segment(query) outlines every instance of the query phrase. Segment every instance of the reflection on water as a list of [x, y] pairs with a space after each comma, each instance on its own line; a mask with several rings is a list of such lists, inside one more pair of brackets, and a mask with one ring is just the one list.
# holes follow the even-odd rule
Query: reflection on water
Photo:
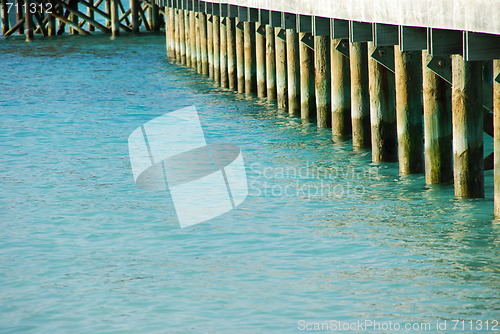
[[[422, 175], [401, 177], [396, 164], [371, 164], [369, 151], [352, 152], [350, 142], [332, 141], [329, 132], [277, 111], [275, 104], [215, 87], [209, 80], [165, 60], [163, 36], [124, 37], [112, 41], [107, 37], [74, 37], [23, 41], [12, 39], [0, 43], [4, 81], [0, 95], [2, 126], [0, 130], [2, 201], [0, 264], [1, 306], [0, 328], [8, 332], [94, 332], [223, 333], [294, 333], [301, 318], [310, 321], [374, 319], [406, 322], [434, 322], [439, 319], [490, 320], [499, 318], [499, 223], [492, 221], [492, 173], [486, 172], [487, 199], [454, 200], [452, 185], [426, 186]], [[207, 223], [179, 230], [171, 200], [165, 195], [135, 188], [131, 174], [126, 141], [132, 130], [156, 116], [195, 104], [208, 142], [227, 142], [241, 147], [248, 167], [249, 182], [255, 185], [246, 201], [238, 208]], [[324, 189], [346, 190], [350, 185], [361, 191], [354, 193], [315, 193], [324, 181]], [[302, 186], [315, 196], [303, 196]]]

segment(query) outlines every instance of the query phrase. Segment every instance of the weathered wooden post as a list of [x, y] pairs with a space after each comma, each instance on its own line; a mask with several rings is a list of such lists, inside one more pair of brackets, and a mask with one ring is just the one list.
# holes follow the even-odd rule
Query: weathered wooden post
[[315, 75], [315, 87], [316, 109], [317, 124], [318, 128], [327, 128], [331, 127], [331, 85], [330, 38], [330, 19], [319, 17], [314, 17], [313, 21], [314, 47]]
[[276, 100], [276, 67], [275, 44], [275, 37], [274, 28], [268, 25], [266, 28], [266, 74], [267, 96], [268, 100]]
[[[47, 32], [48, 36], [54, 36], [57, 34], [57, 30], [56, 19], [54, 16], [50, 15], [49, 16], [47, 19], [48, 20], [47, 25]], [[54, 5], [54, 2], [52, 1], [49, 2], [53, 5]], [[90, 9], [88, 10], [93, 12], [93, 10]]]
[[235, 20], [234, 16], [232, 17], [227, 17], [226, 20], [227, 42], [227, 56], [228, 78], [228, 85], [231, 90], [237, 90], [237, 70], [236, 66], [237, 62], [236, 57], [236, 27]]
[[239, 93], [245, 93], [245, 70], [244, 47], [244, 22], [238, 18], [237, 20], [235, 36], [236, 52], [236, 61], [237, 83], [237, 89]]
[[330, 38], [327, 36], [314, 36], [314, 45], [315, 49], [314, 53], [315, 65], [315, 88], [317, 124], [318, 128], [326, 128], [331, 126], [331, 83], [330, 60]]
[[174, 20], [175, 30], [174, 34], [175, 38], [175, 57], [176, 61], [180, 63], [181, 59], [181, 49], [180, 45], [181, 45], [180, 25], [179, 14], [179, 10], [178, 8], [174, 8]]
[[228, 75], [227, 58], [227, 52], [228, 48], [227, 43], [227, 39], [226, 18], [222, 17], [220, 21], [220, 72], [221, 70], [220, 77], [220, 81], [221, 87], [225, 88], [229, 87]]
[[483, 152], [483, 123], [482, 102], [483, 98], [482, 89], [482, 62], [476, 61], [465, 62], [462, 55], [452, 55], [452, 111], [453, 133], [454, 168], [454, 179], [455, 195], [458, 197], [473, 198], [484, 197], [484, 175]]
[[299, 33], [299, 38], [301, 42], [299, 44], [300, 72], [300, 92], [301, 114], [301, 119], [309, 119], [315, 117], [315, 87], [314, 64], [314, 51], [305, 43], [301, 40], [309, 38], [313, 39], [311, 33]]
[[[396, 113], [395, 80], [395, 74], [374, 59], [370, 57], [369, 62], [369, 85], [370, 107], [371, 133], [372, 161], [376, 162], [387, 161], [391, 162], [396, 161], [398, 152], [397, 147]], [[368, 56], [376, 52], [381, 52], [386, 49], [377, 49], [372, 42], [368, 42]], [[377, 56], [384, 57], [390, 57], [387, 55], [383, 54]]]
[[[296, 116], [300, 115], [300, 94], [299, 90], [300, 84], [300, 76], [299, 53], [299, 44], [298, 35], [295, 28], [286, 29], [286, 43], [287, 65], [288, 102], [288, 110], [290, 115]], [[293, 14], [284, 13], [286, 18], [289, 15], [296, 16]], [[295, 25], [295, 20], [293, 23], [293, 28]], [[288, 19], [284, 19], [285, 23]]]
[[198, 59], [196, 49], [196, 23], [200, 20], [195, 17], [200, 14], [193, 10], [189, 15], [189, 44], [190, 52], [189, 56], [191, 57], [191, 62], [190, 60], [191, 66], [192, 68], [197, 69], [198, 67]]
[[202, 21], [204, 21], [204, 18], [199, 14], [201, 13], [194, 13], [195, 15], [195, 34], [196, 34], [194, 43], [195, 47], [196, 60], [196, 64], [193, 64], [193, 68], [195, 68], [197, 72], [197, 73], [202, 74], [203, 69], [202, 68], [202, 52], [201, 48], [202, 38], [202, 31], [201, 33], [202, 25]]
[[368, 75], [368, 67], [367, 44], [366, 42], [350, 42], [350, 62], [351, 84], [351, 105], [352, 135], [353, 147], [370, 147], [370, 121], [369, 98]]
[[[132, 31], [134, 33], [138, 33], [139, 31], [139, 7], [140, 5], [138, 0], [130, 0], [130, 12]], [[170, 13], [172, 9], [172, 7], [166, 7], [166, 14], [170, 19]], [[167, 32], [167, 36], [169, 36], [169, 32]]]
[[[159, 31], [160, 27], [159, 12], [159, 6], [153, 1], [150, 2], [149, 11], [149, 16], [150, 26], [152, 31]], [[121, 0], [114, 0], [118, 2]], [[185, 13], [187, 11], [185, 7]], [[186, 14], [187, 17], [187, 12]]]
[[299, 34], [299, 56], [300, 88], [300, 113], [302, 119], [309, 119], [314, 117], [315, 107], [314, 60], [314, 54], [313, 47], [314, 49], [313, 24], [312, 17], [307, 15], [297, 15], [297, 31]]
[[[20, 22], [23, 19], [24, 15], [24, 9], [23, 11], [24, 1], [22, 0], [16, 0], [16, 4], [17, 4], [15, 7], [16, 13], [15, 18], [16, 16], [16, 22]], [[20, 24], [18, 31], [18, 34], [24, 34], [24, 24]]]
[[[112, 35], [117, 37], [120, 33], [119, 28], [120, 21], [119, 23], [119, 5], [118, 0], [112, 0], [110, 10], [111, 8], [111, 27]], [[77, 19], [77, 25], [78, 23], [78, 17]]]
[[[214, 80], [214, 56], [213, 52], [214, 48], [213, 43], [213, 16], [211, 13], [206, 15], [207, 33], [207, 50], [208, 74], [210, 79]], [[207, 7], [208, 8], [211, 12], [211, 7]], [[207, 6], [209, 5], [207, 2]]]
[[185, 17], [184, 10], [183, 9], [179, 9], [179, 16], [178, 14], [179, 20], [179, 30], [180, 44], [180, 48], [181, 64], [185, 65], [186, 63], [186, 38], [185, 21]]
[[282, 109], [286, 109], [288, 105], [288, 87], [287, 80], [288, 82], [287, 73], [287, 54], [286, 39], [282, 39], [280, 36], [282, 29], [280, 28], [275, 28], [276, 32], [275, 44], [276, 68], [277, 101], [278, 108]]
[[[214, 14], [212, 18], [213, 30], [213, 71], [214, 81], [220, 85], [220, 17]], [[215, 9], [215, 3], [214, 6]]]
[[24, 14], [25, 20], [25, 35], [26, 41], [30, 41], [33, 37], [33, 17], [30, 11], [32, 0], [25, 0], [25, 5], [24, 10], [25, 10]]
[[494, 91], [493, 95], [494, 99], [494, 167], [494, 212], [496, 219], [500, 218], [500, 59], [492, 61], [494, 65], [493, 78], [498, 78], [498, 80], [494, 80]]
[[[90, 8], [87, 8], [87, 16], [92, 20], [94, 20], [95, 19], [94, 10]], [[90, 23], [88, 23], [88, 28], [87, 28], [89, 32], [95, 31], [95, 26]], [[93, 6], [94, 6], [94, 0], [88, 0], [88, 3]]]
[[255, 22], [244, 22], [244, 53], [245, 75], [245, 94], [251, 94], [256, 92], [256, 64], [255, 57], [256, 59], [255, 50]]
[[0, 7], [1, 5], [1, 9], [2, 29], [2, 35], [5, 35], [9, 29], [10, 28], [9, 21], [9, 17], [8, 8], [6, 4], [7, 2], [7, 0], [1, 0]]
[[337, 39], [331, 39], [331, 73], [332, 77], [331, 82], [331, 99], [332, 121], [332, 136], [339, 138], [345, 138], [351, 135], [351, 107], [350, 76], [349, 59], [337, 50], [337, 45], [347, 51], [349, 48], [349, 44], [347, 40]]
[[396, 106], [398, 134], [398, 151], [399, 167], [400, 173], [404, 175], [423, 172], [423, 120], [422, 111], [423, 107], [422, 96], [422, 58], [421, 51], [400, 51], [400, 47], [396, 45], [394, 55], [396, 83]]
[[423, 99], [424, 121], [424, 144], [425, 176], [427, 184], [436, 184], [451, 181], [453, 177], [453, 160], [452, 137], [451, 102], [451, 86], [427, 67], [427, 63], [433, 58], [424, 50], [422, 55], [423, 79]]
[[266, 97], [267, 93], [266, 78], [266, 48], [265, 27], [259, 23], [256, 23], [256, 40], [255, 45], [256, 51], [256, 70], [257, 92], [257, 97]]
[[[105, 22], [106, 27], [111, 29], [111, 1], [113, 0], [104, 0], [105, 4], [105, 10], [104, 10], [107, 15]], [[70, 31], [71, 33], [71, 28]]]
[[[68, 18], [72, 25], [69, 30], [71, 32], [69, 33], [74, 35], [79, 34], [79, 31], [74, 27], [77, 27], [79, 22], [78, 21], [78, 16], [73, 12], [74, 13], [70, 13]], [[118, 15], [114, 13], [115, 8], [118, 9], [116, 3], [115, 5], [114, 0], [110, 0], [109, 5], [109, 13], [111, 20], [111, 25], [110, 27], [114, 36], [113, 31], [115, 31], [113, 23], [113, 15], [118, 16]], [[68, 7], [75, 11], [78, 11], [78, 0], [69, 0], [68, 5]], [[25, 3], [27, 6], [30, 0], [25, 0]], [[28, 17], [25, 18], [28, 19]], [[29, 19], [32, 20], [32, 18]]]
[[186, 66], [191, 67], [196, 67], [196, 55], [194, 46], [195, 36], [194, 15], [192, 15], [193, 12], [188, 9], [184, 11], [184, 26], [186, 46]]
[[208, 45], [207, 34], [208, 36], [207, 27], [207, 14], [201, 11], [197, 13], [198, 17], [199, 31], [199, 40], [200, 46], [199, 44], [200, 51], [199, 55], [198, 64], [201, 63], [201, 73], [205, 75], [209, 75], [208, 52]]

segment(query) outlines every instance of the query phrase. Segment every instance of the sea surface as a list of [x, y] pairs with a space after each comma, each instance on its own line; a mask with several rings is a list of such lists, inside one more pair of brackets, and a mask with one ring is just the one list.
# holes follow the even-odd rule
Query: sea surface
[[[457, 332], [500, 331], [500, 223], [493, 221], [492, 171], [486, 171], [486, 198], [474, 200], [454, 199], [452, 185], [426, 186], [423, 175], [399, 176], [397, 163], [372, 164], [369, 151], [353, 151], [350, 141], [332, 140], [329, 130], [318, 130], [315, 125], [278, 111], [274, 103], [221, 89], [207, 78], [166, 59], [164, 35], [110, 36], [67, 36], [37, 39], [27, 44], [20, 37], [0, 41], [0, 183], [0, 333], [279, 333], [324, 332], [334, 332], [335, 326], [344, 326], [344, 333]], [[195, 105], [208, 143], [228, 142], [240, 147], [245, 161], [249, 188], [248, 198], [237, 208], [207, 222], [180, 229], [171, 196], [165, 191], [145, 191], [134, 184], [126, 141], [133, 130], [162, 114]]]

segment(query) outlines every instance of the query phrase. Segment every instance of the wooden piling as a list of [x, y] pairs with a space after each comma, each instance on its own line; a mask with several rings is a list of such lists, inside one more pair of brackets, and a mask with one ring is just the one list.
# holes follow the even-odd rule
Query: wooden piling
[[[499, 219], [500, 217], [500, 82], [493, 82], [494, 88], [493, 96], [494, 110], [494, 213], [496, 218]], [[498, 59], [493, 61], [494, 70], [493, 71], [493, 78], [500, 76], [500, 60]]]
[[[314, 53], [312, 49], [308, 47], [305, 43], [299, 42], [300, 73], [300, 100], [301, 110], [300, 114], [302, 119], [309, 119], [314, 117], [315, 113], [315, 86], [314, 63]], [[306, 33], [299, 33], [299, 40], [303, 39]]]
[[226, 18], [221, 18], [220, 23], [220, 81], [221, 87], [225, 88], [229, 87], [228, 75], [227, 58], [227, 31], [225, 22]]
[[315, 86], [316, 108], [317, 124], [318, 128], [327, 128], [331, 126], [331, 91], [330, 52], [330, 38], [327, 36], [314, 36], [314, 45], [315, 49], [314, 53], [315, 65]]
[[236, 38], [235, 33], [236, 35], [235, 19], [228, 17], [226, 19], [227, 43], [227, 63], [228, 81], [229, 89], [233, 90], [237, 90], [237, 79], [236, 56]]
[[245, 94], [251, 94], [256, 92], [256, 80], [255, 41], [255, 22], [244, 22], [244, 53], [245, 75]]
[[276, 67], [275, 44], [275, 37], [274, 28], [271, 26], [266, 26], [266, 76], [267, 96], [268, 100], [276, 100]]
[[181, 42], [180, 25], [179, 14], [180, 10], [178, 9], [174, 9], [174, 14], [175, 34], [175, 55], [176, 61], [180, 63], [181, 61]]
[[190, 63], [192, 68], [196, 69], [198, 65], [198, 59], [196, 51], [196, 17], [197, 13], [193, 11], [192, 11], [189, 16], [189, 48], [191, 49], [190, 53], [191, 59]]
[[[135, 33], [139, 33], [139, 13], [138, 8], [140, 5], [138, 0], [130, 0], [129, 5], [130, 3], [130, 12], [131, 24], [132, 32]], [[168, 13], [168, 17], [170, 18], [172, 9], [171, 7], [166, 7], [166, 9]]]
[[275, 28], [275, 45], [276, 67], [276, 78], [277, 96], [277, 100], [278, 108], [282, 109], [286, 109], [288, 105], [288, 96], [287, 73], [287, 52], [286, 41], [282, 40], [278, 35], [281, 29], [282, 28]]
[[[87, 15], [90, 19], [95, 20], [95, 12], [91, 8], [87, 7]], [[88, 28], [87, 28], [89, 32], [95, 31], [95, 26], [93, 25], [89, 22], [88, 24]], [[94, 5], [94, 0], [88, 0], [89, 4]]]
[[105, 23], [106, 23], [106, 27], [111, 29], [111, 1], [113, 0], [105, 0], [105, 12], [107, 15]]
[[[24, 11], [23, 13], [24, 0], [17, 0], [16, 13], [16, 22], [24, 22]], [[18, 34], [24, 34], [24, 23], [22, 23], [19, 25]]]
[[353, 148], [370, 147], [370, 109], [368, 78], [368, 65], [367, 42], [350, 42], [350, 49], [349, 53], [350, 59], [351, 97], [351, 111], [352, 133], [352, 138]]
[[[155, 0], [151, 0], [149, 4], [149, 18], [151, 30], [156, 32], [160, 30], [159, 10], [159, 6], [153, 1]], [[186, 18], [187, 16], [187, 10], [185, 10], [186, 14]], [[119, 0], [114, 0], [117, 1], [121, 1]]]
[[178, 18], [179, 16], [179, 30], [180, 44], [180, 48], [181, 64], [185, 65], [186, 63], [186, 38], [185, 21], [185, 17], [184, 10], [180, 8]]
[[400, 47], [396, 45], [394, 52], [395, 73], [396, 81], [396, 105], [397, 123], [399, 172], [404, 175], [423, 172], [423, 118], [422, 111], [423, 107], [422, 96], [422, 58], [421, 51], [400, 51]]
[[207, 28], [207, 16], [204, 12], [198, 13], [199, 26], [200, 48], [200, 57], [199, 61], [201, 61], [201, 73], [205, 75], [209, 75], [208, 54]]
[[236, 61], [237, 83], [237, 89], [239, 93], [245, 93], [245, 71], [244, 48], [244, 31], [243, 33], [244, 25], [238, 18], [237, 20], [235, 36], [236, 52]]
[[186, 66], [196, 68], [196, 61], [195, 42], [195, 38], [196, 34], [194, 18], [193, 12], [185, 9], [184, 14], [184, 26], [186, 46]]
[[[74, 11], [69, 14], [69, 16], [68, 20], [72, 23], [69, 30], [70, 30], [70, 34], [74, 35], [79, 33], [78, 29], [78, 18], [76, 14], [74, 13], [78, 11], [78, 0], [69, 0], [68, 5], [69, 8], [73, 10]], [[110, 10], [109, 14], [111, 18], [111, 28], [113, 28], [113, 24], [112, 17], [114, 15], [113, 10], [114, 10], [113, 6], [114, 0], [111, 0], [109, 10]], [[28, 4], [30, 0], [25, 0], [25, 3]]]
[[202, 62], [201, 57], [202, 59], [201, 40], [202, 38], [201, 33], [202, 25], [201, 27], [201, 22], [202, 18], [204, 21], [204, 19], [200, 14], [202, 13], [196, 13], [193, 11], [192, 13], [195, 19], [195, 27], [194, 34], [195, 32], [194, 40], [194, 44], [193, 42], [194, 47], [195, 61], [196, 63], [191, 65], [195, 70], [196, 68], [197, 73], [202, 74]]
[[482, 79], [482, 62], [466, 62], [461, 55], [452, 55], [452, 112], [453, 134], [454, 168], [454, 180], [455, 194], [458, 197], [469, 198], [477, 198], [484, 197], [484, 179], [483, 146]]
[[30, 11], [32, 0], [25, 0], [25, 8], [24, 6], [25, 11], [24, 15], [25, 19], [25, 35], [26, 41], [31, 41], [33, 37], [33, 16]]
[[444, 80], [438, 76], [425, 65], [433, 58], [424, 50], [422, 56], [423, 78], [423, 99], [424, 121], [424, 146], [425, 178], [427, 184], [436, 184], [451, 181], [453, 177], [453, 160], [452, 137], [451, 102], [451, 86]]
[[7, 2], [7, 0], [1, 0], [0, 5], [1, 5], [1, 9], [2, 29], [2, 35], [5, 35], [9, 29], [10, 28], [9, 21], [9, 17], [8, 8], [6, 4]]
[[213, 42], [213, 78], [216, 83], [220, 85], [220, 17], [215, 15], [212, 16]]
[[168, 37], [167, 41], [168, 45], [169, 55], [170, 58], [175, 58], [175, 30], [174, 13], [174, 9], [173, 7], [169, 7], [167, 8], [168, 12], [168, 29], [166, 29], [166, 33]]
[[260, 24], [256, 24], [256, 43], [255, 41], [256, 49], [256, 69], [257, 91], [257, 96], [262, 98], [267, 96], [266, 75], [266, 39], [258, 30]]
[[[372, 161], [377, 162], [385, 161], [390, 162], [396, 161], [398, 153], [397, 146], [396, 111], [395, 80], [394, 73], [370, 57], [368, 61], [369, 65], [369, 86], [370, 108], [371, 134]], [[372, 42], [368, 42], [368, 55], [372, 54], [376, 49]]]
[[207, 35], [207, 52], [208, 72], [209, 78], [213, 80], [214, 78], [214, 71], [213, 38], [213, 15], [206, 15]]
[[295, 29], [286, 29], [286, 44], [287, 66], [287, 74], [288, 96], [288, 111], [290, 115], [296, 116], [300, 116], [300, 94], [299, 90], [300, 86], [300, 74], [299, 51], [299, 42], [298, 35]]
[[[340, 53], [336, 48], [337, 44], [342, 41], [338, 39], [333, 39], [331, 42], [331, 96], [332, 124], [332, 136], [343, 139], [351, 135], [351, 103], [350, 80], [350, 76], [349, 59]], [[342, 43], [348, 43], [346, 40]]]

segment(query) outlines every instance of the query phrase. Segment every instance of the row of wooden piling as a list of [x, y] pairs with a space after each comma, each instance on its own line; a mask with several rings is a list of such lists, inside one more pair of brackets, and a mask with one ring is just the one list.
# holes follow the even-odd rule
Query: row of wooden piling
[[[483, 95], [490, 94], [494, 101], [495, 117], [495, 153], [500, 150], [500, 83], [494, 83], [494, 92], [483, 91], [483, 71], [491, 71], [496, 76], [500, 71], [500, 60], [487, 62], [465, 61], [463, 55], [452, 55], [452, 86], [426, 66], [433, 57], [426, 51], [401, 51], [398, 44], [389, 50], [394, 53], [394, 71], [374, 59], [373, 55], [378, 50], [372, 42], [357, 42], [297, 32], [295, 28], [282, 29], [258, 22], [245, 21], [236, 15], [222, 16], [190, 8], [165, 7], [167, 54], [182, 64], [193, 67], [201, 74], [207, 75], [222, 87], [276, 101], [279, 109], [288, 111], [290, 115], [315, 120], [318, 128], [331, 128], [335, 139], [351, 138], [354, 149], [371, 148], [373, 162], [399, 162], [400, 173], [404, 175], [424, 172], [426, 183], [431, 184], [454, 182], [455, 196], [463, 198], [479, 198], [485, 195], [484, 170], [493, 168], [492, 156], [483, 161], [483, 129], [493, 126], [493, 115], [487, 110], [483, 112]], [[495, 157], [495, 214], [500, 217], [500, 163], [498, 153]]]
[[[138, 33], [142, 25], [146, 31], [159, 31], [163, 23], [161, 18], [164, 14], [163, 9], [154, 0], [128, 0], [128, 9], [121, 0], [68, 0], [64, 1], [54, 0], [0, 0], [1, 10], [2, 36], [9, 36], [16, 33], [25, 36], [28, 41], [32, 39], [36, 33], [45, 36], [63, 35], [66, 31], [71, 34], [91, 35], [96, 30], [115, 36], [119, 35], [121, 31], [133, 33]], [[105, 22], [100, 24], [99, 17]], [[101, 3], [105, 3], [102, 9]]]

